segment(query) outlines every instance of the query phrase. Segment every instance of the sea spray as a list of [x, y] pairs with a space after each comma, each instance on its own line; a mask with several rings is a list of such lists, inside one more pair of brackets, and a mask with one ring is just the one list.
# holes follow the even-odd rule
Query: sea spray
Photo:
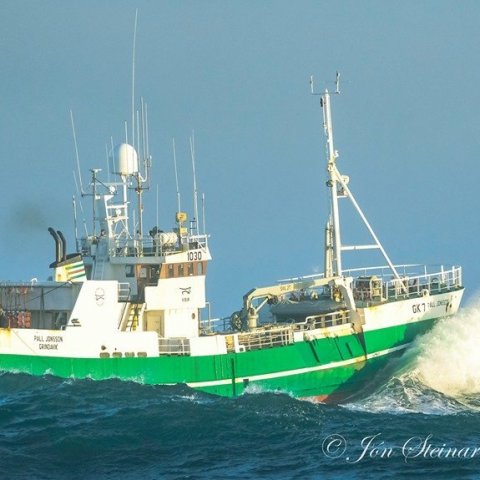
[[419, 413], [431, 415], [448, 415], [463, 412], [477, 412], [480, 408], [479, 396], [480, 386], [480, 301], [467, 306], [454, 316], [439, 321], [432, 330], [417, 339], [402, 357], [391, 361], [388, 370], [384, 372], [383, 380], [366, 398], [357, 400], [347, 405], [348, 409], [380, 413], [398, 414]]
[[419, 339], [417, 346], [417, 358], [415, 364], [415, 368], [418, 373], [418, 378], [427, 386], [448, 396], [456, 397], [480, 393], [480, 302], [468, 306], [453, 317], [441, 321], [426, 335]]

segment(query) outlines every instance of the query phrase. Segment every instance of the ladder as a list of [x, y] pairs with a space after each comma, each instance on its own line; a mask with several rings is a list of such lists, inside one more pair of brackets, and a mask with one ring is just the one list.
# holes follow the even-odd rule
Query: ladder
[[125, 331], [136, 331], [143, 317], [143, 313], [145, 309], [145, 303], [131, 303], [129, 306], [128, 317], [126, 321], [125, 327]]
[[93, 280], [103, 280], [104, 274], [104, 270], [105, 264], [107, 260], [107, 243], [104, 241], [100, 241], [97, 247], [97, 251], [95, 261], [95, 268], [93, 274]]
[[99, 257], [97, 256], [95, 263], [95, 268], [93, 276], [94, 281], [95, 280], [103, 280], [103, 279], [105, 260], [103, 256]]

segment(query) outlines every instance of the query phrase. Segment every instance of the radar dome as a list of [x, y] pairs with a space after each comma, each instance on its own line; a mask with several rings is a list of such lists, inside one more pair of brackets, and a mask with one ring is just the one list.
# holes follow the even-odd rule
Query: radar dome
[[113, 158], [118, 169], [118, 173], [124, 176], [133, 175], [138, 173], [138, 156], [136, 150], [130, 144], [122, 143], [122, 144], [115, 146]]

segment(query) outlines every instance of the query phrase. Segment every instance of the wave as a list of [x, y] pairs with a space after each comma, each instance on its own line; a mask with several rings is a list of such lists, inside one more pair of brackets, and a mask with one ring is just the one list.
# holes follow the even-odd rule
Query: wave
[[[268, 479], [281, 467], [293, 472], [305, 468], [295, 452], [309, 445], [312, 436], [318, 435], [318, 425], [327, 419], [328, 407], [298, 401], [285, 394], [253, 391], [234, 399], [213, 396], [192, 390], [185, 386], [152, 386], [116, 380], [97, 382], [90, 380], [64, 380], [51, 376], [37, 377], [10, 373], [0, 376], [0, 391], [3, 395], [3, 402], [0, 406], [0, 452], [2, 456], [2, 468], [16, 476], [21, 473], [25, 478], [131, 478], [190, 478], [259, 478], [257, 468], [264, 468]], [[287, 448], [293, 453], [276, 460], [274, 466], [264, 465], [264, 458], [272, 458]], [[79, 472], [72, 477], [71, 470]], [[345, 416], [337, 414], [339, 421]]]
[[420, 339], [417, 347], [419, 351], [416, 367], [424, 384], [435, 390], [454, 397], [469, 396], [480, 393], [480, 304], [476, 303], [469, 306], [454, 317], [440, 321], [431, 332]]
[[467, 306], [453, 317], [439, 321], [432, 330], [416, 340], [414, 344], [400, 360], [401, 364], [396, 374], [365, 399], [351, 403], [348, 408], [380, 412], [399, 413], [419, 413], [445, 415], [480, 410], [480, 301]]

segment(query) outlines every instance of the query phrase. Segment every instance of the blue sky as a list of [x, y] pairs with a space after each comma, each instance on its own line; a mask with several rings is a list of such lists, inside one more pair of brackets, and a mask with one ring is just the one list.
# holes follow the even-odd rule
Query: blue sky
[[[310, 96], [308, 77], [315, 74], [317, 88], [332, 87], [336, 69], [341, 72], [341, 95], [334, 98], [333, 109], [336, 148], [340, 151], [339, 168], [350, 177], [350, 186], [394, 263], [462, 264], [468, 296], [476, 295], [480, 270], [477, 254], [480, 223], [477, 217], [480, 140], [480, 65], [478, 61], [480, 5], [477, 1], [297, 1], [169, 1], [1, 1], [0, 6], [1, 25], [0, 54], [0, 138], [2, 146], [2, 207], [0, 211], [0, 279], [47, 278], [55, 250], [47, 226], [63, 230], [73, 251], [74, 241], [71, 203], [75, 154], [68, 112], [73, 109], [84, 181], [89, 167], [105, 168], [105, 146], [112, 135], [118, 143], [123, 139], [124, 121], [130, 119], [132, 32], [136, 7], [138, 11], [136, 93], [149, 103], [150, 148], [154, 161], [152, 184], [160, 186], [160, 228], [172, 228], [176, 203], [171, 141], [175, 136], [183, 205], [192, 205], [189, 136], [195, 130], [198, 187], [206, 196], [207, 222], [213, 259], [209, 268], [208, 293], [215, 316], [226, 316], [241, 306], [241, 297], [248, 289], [287, 277], [316, 272], [323, 269], [323, 229], [328, 209], [322, 119], [317, 97]], [[366, 239], [346, 208], [345, 243]], [[155, 190], [145, 197], [150, 209], [145, 221], [147, 228], [155, 224]], [[346, 266], [361, 266], [363, 258], [345, 257]]]

